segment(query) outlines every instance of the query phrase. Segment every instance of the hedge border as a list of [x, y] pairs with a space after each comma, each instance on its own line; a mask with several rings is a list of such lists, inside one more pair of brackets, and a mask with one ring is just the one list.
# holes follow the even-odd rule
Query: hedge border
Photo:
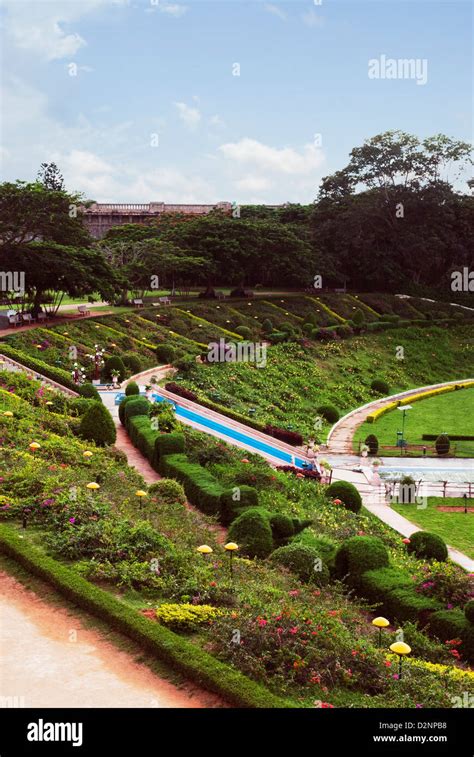
[[140, 644], [147, 650], [194, 682], [223, 697], [230, 703], [240, 708], [292, 708], [293, 704], [278, 697], [260, 685], [166, 628], [143, 617], [116, 598], [85, 580], [74, 571], [42, 553], [34, 547], [21, 541], [18, 536], [8, 531], [4, 526], [0, 526], [0, 550], [15, 560], [32, 573], [50, 584], [69, 600], [101, 619], [111, 624], [114, 628]]

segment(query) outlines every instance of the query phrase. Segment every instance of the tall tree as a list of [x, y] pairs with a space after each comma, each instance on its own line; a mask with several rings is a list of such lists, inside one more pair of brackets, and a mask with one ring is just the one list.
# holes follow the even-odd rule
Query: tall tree
[[61, 191], [65, 190], [64, 178], [60, 172], [58, 167], [54, 162], [48, 163], [43, 162], [37, 174], [37, 181], [41, 182], [48, 190]]

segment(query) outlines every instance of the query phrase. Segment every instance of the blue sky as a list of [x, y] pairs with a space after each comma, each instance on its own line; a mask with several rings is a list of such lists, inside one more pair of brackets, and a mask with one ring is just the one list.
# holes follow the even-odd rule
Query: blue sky
[[[2, 0], [1, 7], [2, 67], [2, 178], [33, 180], [41, 161], [57, 161], [69, 187], [101, 202], [212, 202], [224, 200], [246, 203], [312, 202], [322, 177], [346, 166], [350, 149], [383, 130], [400, 129], [424, 137], [440, 132], [468, 141], [472, 140], [472, 4], [468, 1], [402, 0], [269, 2], [232, 0], [175, 2], [160, 0]], [[416, 78], [370, 79], [368, 73], [369, 60], [385, 58], [426, 61], [427, 82], [418, 84]]]

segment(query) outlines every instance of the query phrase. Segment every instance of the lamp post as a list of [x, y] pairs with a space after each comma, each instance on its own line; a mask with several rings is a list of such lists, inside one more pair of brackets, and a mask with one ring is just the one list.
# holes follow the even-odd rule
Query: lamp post
[[233, 563], [232, 559], [233, 557], [233, 553], [238, 550], [238, 545], [233, 542], [228, 542], [224, 547], [227, 552], [228, 552], [229, 556], [229, 564], [230, 578], [233, 586]]
[[386, 628], [390, 625], [389, 621], [385, 618], [380, 616], [372, 620], [372, 625], [379, 629], [378, 640], [378, 647], [380, 648], [382, 645], [382, 628]]
[[205, 557], [207, 554], [211, 554], [213, 551], [211, 547], [205, 544], [198, 547], [197, 546], [197, 551]]
[[403, 657], [411, 652], [411, 647], [407, 644], [403, 642], [396, 642], [389, 646], [391, 651], [398, 655], [399, 659], [399, 677], [401, 680], [402, 674], [402, 663]]
[[403, 413], [402, 422], [402, 433], [400, 441], [401, 453], [402, 455], [403, 453], [404, 445], [405, 441], [404, 436], [406, 411], [411, 410], [413, 406], [409, 405], [404, 405], [406, 406], [396, 408]]

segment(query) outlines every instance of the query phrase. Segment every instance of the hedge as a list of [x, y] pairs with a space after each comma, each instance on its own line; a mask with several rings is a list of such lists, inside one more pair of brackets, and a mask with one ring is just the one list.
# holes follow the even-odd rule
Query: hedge
[[432, 614], [429, 619], [429, 631], [443, 642], [453, 639], [461, 639], [462, 643], [458, 649], [465, 659], [471, 662], [474, 662], [474, 624], [470, 623], [461, 609], [456, 608], [451, 610], [441, 610]]
[[0, 353], [15, 360], [31, 370], [36, 372], [70, 389], [75, 392], [78, 392], [78, 387], [73, 381], [69, 372], [59, 368], [53, 367], [37, 358], [34, 358], [26, 353], [11, 347], [8, 343], [0, 342]]
[[138, 448], [141, 453], [146, 457], [152, 466], [155, 459], [155, 443], [157, 432], [152, 429], [148, 416], [142, 415], [136, 415], [129, 418], [127, 422], [127, 431], [133, 445]]
[[264, 433], [265, 433], [290, 445], [300, 447], [303, 443], [303, 438], [301, 434], [297, 432], [291, 431], [277, 427], [267, 424], [264, 428]]
[[114, 596], [88, 582], [73, 570], [46, 556], [3, 526], [0, 526], [0, 548], [7, 555], [15, 560], [32, 573], [49, 583], [70, 601], [111, 625], [114, 630], [121, 632], [168, 665], [201, 686], [221, 696], [236, 707], [253, 708], [288, 708], [294, 706], [288, 701], [282, 700], [260, 685], [229, 666], [217, 660], [197, 646], [177, 635], [168, 629], [144, 617]]
[[396, 589], [413, 587], [414, 583], [409, 574], [406, 572], [394, 567], [385, 567], [380, 569], [369, 570], [363, 573], [359, 580], [359, 589], [361, 593], [366, 599], [384, 609], [386, 609], [386, 598], [389, 592]]
[[185, 441], [184, 434], [176, 431], [169, 433], [163, 433], [155, 432], [154, 451], [154, 459], [153, 466], [158, 473], [160, 461], [164, 456], [174, 454], [184, 453], [185, 449]]
[[[452, 441], [474, 441], [474, 435], [463, 435], [449, 434], [449, 439]], [[436, 441], [439, 435], [435, 434], [422, 434], [422, 440], [427, 441]]]
[[374, 569], [389, 567], [389, 557], [388, 552], [383, 542], [378, 537], [368, 536], [354, 536], [344, 541], [337, 551], [335, 559], [335, 568], [337, 577], [342, 578], [347, 576], [350, 583], [354, 585], [358, 584], [361, 576], [367, 571]]
[[182, 483], [189, 501], [204, 513], [212, 515], [220, 515], [220, 500], [224, 489], [211, 473], [198, 464], [190, 462], [185, 454], [172, 454], [161, 457], [159, 465], [161, 475], [170, 478], [174, 478]]
[[[221, 521], [225, 525], [229, 525], [245, 508], [258, 506], [258, 493], [256, 489], [250, 486], [244, 485], [239, 485], [238, 487], [234, 487], [223, 492], [220, 499]], [[238, 499], [235, 499], [236, 489], [238, 489]]]

